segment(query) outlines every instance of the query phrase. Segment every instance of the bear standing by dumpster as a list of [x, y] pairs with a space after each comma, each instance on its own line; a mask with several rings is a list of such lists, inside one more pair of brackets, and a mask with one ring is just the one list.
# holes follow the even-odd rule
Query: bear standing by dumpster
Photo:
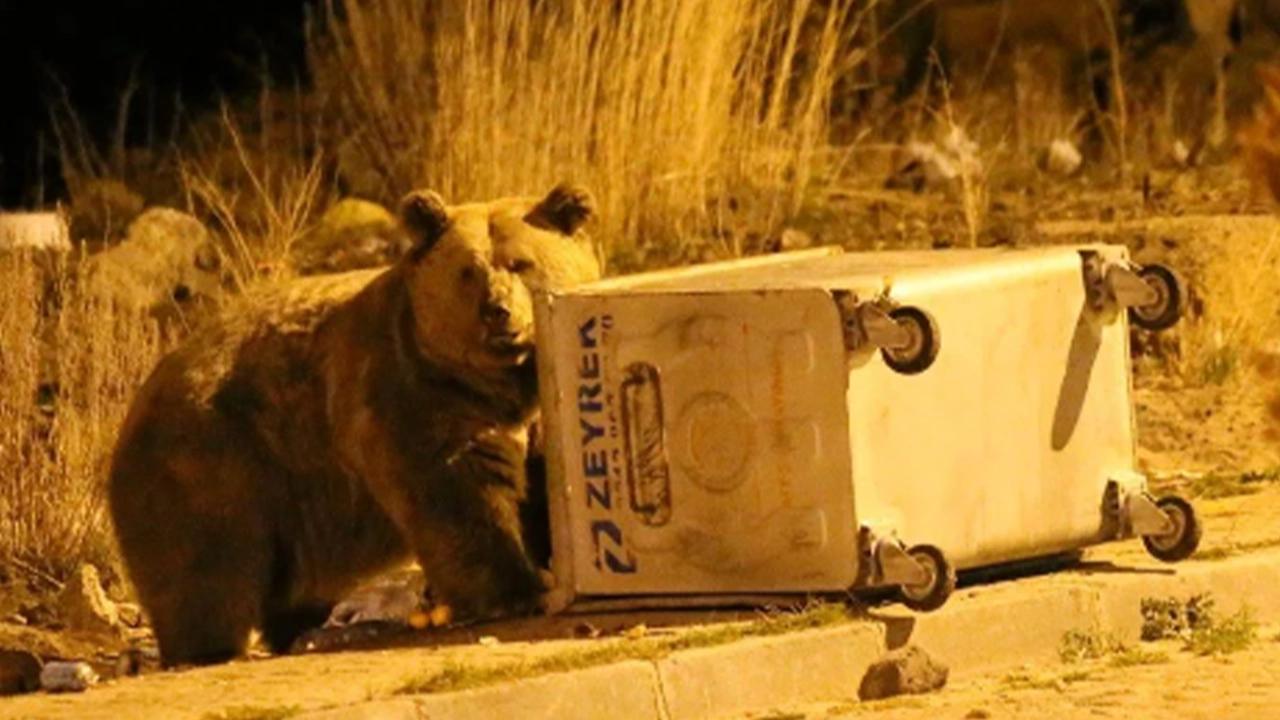
[[481, 618], [533, 610], [544, 588], [521, 535], [518, 509], [526, 494], [527, 429], [537, 410], [530, 291], [594, 279], [600, 270], [578, 231], [594, 212], [589, 193], [562, 184], [540, 200], [514, 199], [449, 207], [433, 192], [414, 192], [402, 201], [401, 217], [414, 247], [390, 269], [312, 278], [257, 291], [162, 361], [136, 397], [120, 435], [108, 483], [110, 509], [127, 569], [157, 636], [164, 665], [221, 662], [243, 654], [255, 628], [274, 651], [285, 651], [300, 633], [325, 621], [332, 604], [361, 580], [413, 557], [422, 565], [435, 597], [460, 617]]

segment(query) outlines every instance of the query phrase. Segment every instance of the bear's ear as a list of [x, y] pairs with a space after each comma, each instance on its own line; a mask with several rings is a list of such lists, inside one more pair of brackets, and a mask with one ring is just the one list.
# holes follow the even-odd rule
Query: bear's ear
[[418, 190], [408, 194], [401, 200], [400, 207], [401, 221], [412, 237], [412, 251], [416, 256], [429, 250], [444, 233], [449, 223], [447, 207], [442, 197], [436, 192], [429, 190]]
[[565, 183], [561, 183], [551, 190], [549, 194], [524, 217], [525, 221], [532, 225], [545, 229], [553, 229], [570, 236], [595, 214], [595, 200], [591, 193], [583, 187]]

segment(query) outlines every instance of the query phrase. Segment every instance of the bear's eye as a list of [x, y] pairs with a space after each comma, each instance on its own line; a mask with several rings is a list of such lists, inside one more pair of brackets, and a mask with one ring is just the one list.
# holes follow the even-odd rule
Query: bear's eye
[[474, 266], [464, 266], [460, 272], [460, 278], [463, 283], [472, 283], [476, 281], [479, 275], [479, 270]]
[[535, 265], [532, 260], [524, 258], [516, 258], [510, 264], [510, 271], [517, 274], [521, 274], [534, 269]]

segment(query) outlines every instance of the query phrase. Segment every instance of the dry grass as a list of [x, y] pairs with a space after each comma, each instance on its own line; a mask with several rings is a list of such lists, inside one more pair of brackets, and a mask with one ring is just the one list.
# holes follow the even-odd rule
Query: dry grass
[[345, 0], [311, 31], [311, 64], [317, 87], [341, 120], [346, 172], [374, 175], [373, 191], [387, 201], [412, 186], [432, 186], [454, 201], [542, 191], [564, 177], [594, 188], [604, 224], [599, 233], [611, 256], [635, 260], [656, 249], [669, 251], [692, 241], [725, 255], [745, 252], [744, 236], [732, 232], [736, 215], [750, 209], [755, 226], [769, 228], [797, 210], [827, 161], [828, 104], [838, 77], [862, 60], [845, 41], [862, 20], [852, 0], [768, 2], [764, 0], [655, 0], [643, 3], [562, 2], [522, 3], [455, 2], [435, 5], [411, 0]]
[[1244, 150], [1246, 163], [1259, 188], [1269, 191], [1273, 198], [1280, 202], [1280, 65], [1260, 68], [1259, 76], [1263, 89], [1263, 96], [1256, 108], [1252, 123], [1242, 130], [1239, 139]]
[[1108, 68], [1113, 99], [1114, 111], [1108, 114], [1108, 118], [1113, 127], [1110, 138], [1122, 176], [1128, 172], [1130, 160], [1128, 136], [1130, 128], [1128, 102], [1124, 75], [1121, 68], [1121, 60], [1122, 56], [1119, 35], [1113, 15], [1106, 0], [1096, 0], [1097, 10], [1105, 25], [1109, 59]]
[[[9, 561], [58, 577], [84, 559], [105, 563], [112, 557], [108, 526], [103, 499], [104, 481], [115, 436], [131, 396], [166, 345], [153, 321], [97, 306], [77, 290], [62, 261], [51, 261], [49, 271], [42, 271], [31, 255], [0, 254], [0, 351], [0, 488], [0, 562]], [[58, 390], [40, 398], [39, 386], [56, 378]], [[61, 295], [61, 312], [53, 313], [45, 300], [53, 294]], [[52, 272], [52, 292], [47, 280]]]
[[1280, 229], [1273, 229], [1263, 237], [1237, 239], [1222, 251], [1206, 259], [1199, 278], [1200, 290], [1207, 299], [1203, 315], [1183, 321], [1181, 331], [1184, 350], [1180, 369], [1183, 377], [1194, 383], [1222, 384], [1231, 379], [1246, 379], [1239, 371], [1244, 367], [1253, 351], [1264, 346], [1280, 333], [1280, 272]]
[[[325, 198], [323, 155], [315, 152], [308, 160], [298, 147], [283, 150], [271, 145], [271, 138], [280, 134], [280, 126], [265, 109], [255, 135], [259, 145], [251, 148], [245, 133], [227, 106], [222, 106], [218, 125], [204, 133], [193, 152], [182, 158], [180, 165], [182, 182], [196, 211], [209, 218], [221, 231], [234, 278], [241, 289], [264, 277], [275, 279], [291, 274], [290, 253], [295, 242], [305, 233]], [[270, 93], [263, 93], [262, 107], [270, 106]]]

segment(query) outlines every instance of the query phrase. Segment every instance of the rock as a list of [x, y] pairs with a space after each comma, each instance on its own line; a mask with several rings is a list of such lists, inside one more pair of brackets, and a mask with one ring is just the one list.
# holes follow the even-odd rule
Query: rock
[[66, 692], [82, 692], [97, 683], [99, 679], [96, 673], [86, 662], [65, 662], [59, 661], [47, 663], [41, 671], [39, 678], [41, 686], [44, 690], [51, 693]]
[[121, 181], [108, 178], [86, 180], [75, 184], [71, 200], [70, 229], [73, 242], [83, 242], [92, 248], [101, 247], [119, 238], [134, 219], [142, 213], [145, 207], [145, 200]]
[[89, 564], [83, 564], [72, 576], [58, 597], [57, 604], [60, 615], [70, 628], [84, 630], [103, 632], [115, 632], [119, 625], [119, 615], [117, 607], [107, 596], [101, 584], [97, 569]]
[[121, 623], [130, 628], [136, 628], [142, 625], [142, 615], [140, 607], [133, 603], [121, 602], [116, 604], [119, 619]]
[[860, 685], [859, 698], [864, 701], [888, 698], [903, 694], [919, 694], [937, 690], [945, 686], [949, 672], [948, 667], [932, 657], [922, 649], [914, 645], [909, 645], [888, 653], [869, 667]]
[[404, 241], [395, 218], [387, 209], [375, 203], [355, 198], [346, 198], [336, 203], [326, 211], [315, 226], [295, 243], [291, 250], [291, 261], [295, 269], [302, 275], [344, 271], [382, 266], [392, 263], [405, 249]]
[[174, 312], [182, 312], [201, 304], [220, 300], [224, 291], [223, 258], [207, 229], [193, 216], [173, 209], [159, 207], [150, 209], [138, 216], [130, 226], [123, 242], [109, 249], [91, 256], [84, 262], [84, 282], [89, 293], [100, 301], [113, 303], [120, 307], [164, 317]]
[[805, 249], [815, 246], [814, 240], [809, 234], [803, 231], [791, 228], [786, 228], [780, 233], [765, 240], [764, 247], [765, 252], [774, 253]]
[[0, 650], [0, 696], [28, 693], [41, 689], [41, 662], [35, 655], [29, 652], [20, 650]]
[[339, 142], [335, 155], [339, 185], [351, 194], [372, 197], [380, 196], [393, 189], [394, 183], [390, 183], [384, 168], [379, 168], [357, 141]]

